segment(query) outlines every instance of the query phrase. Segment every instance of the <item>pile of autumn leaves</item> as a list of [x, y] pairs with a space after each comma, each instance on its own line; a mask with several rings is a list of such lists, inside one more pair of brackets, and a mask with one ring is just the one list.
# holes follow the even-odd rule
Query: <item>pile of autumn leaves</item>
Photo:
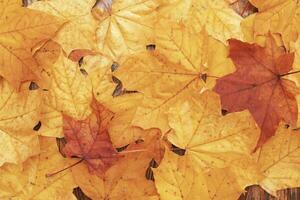
[[[42, 199], [76, 199], [72, 189], [80, 187], [84, 194], [93, 200], [200, 200], [236, 200], [248, 185], [258, 184], [270, 193], [276, 195], [276, 191], [284, 188], [300, 186], [300, 136], [297, 127], [298, 112], [297, 99], [299, 79], [300, 57], [300, 6], [297, 0], [209, 0], [98, 0], [48, 0], [35, 2], [27, 8], [22, 7], [19, 0], [1, 0], [0, 5], [0, 72], [1, 78], [0, 89], [0, 199]], [[255, 9], [253, 4], [259, 12], [251, 14]]]

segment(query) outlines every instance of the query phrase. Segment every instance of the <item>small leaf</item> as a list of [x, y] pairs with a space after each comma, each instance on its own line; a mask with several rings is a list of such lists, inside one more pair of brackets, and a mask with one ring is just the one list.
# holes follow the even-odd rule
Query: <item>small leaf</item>
[[116, 148], [117, 152], [121, 152], [125, 150], [129, 145], [128, 143], [127, 145], [126, 145], [122, 147]]
[[84, 76], [88, 76], [88, 74], [85, 69], [81, 68], [80, 67], [80, 71]]

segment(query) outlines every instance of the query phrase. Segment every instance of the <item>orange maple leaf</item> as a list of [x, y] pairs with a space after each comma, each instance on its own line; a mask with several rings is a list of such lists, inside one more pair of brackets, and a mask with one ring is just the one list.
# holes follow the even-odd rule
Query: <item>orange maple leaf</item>
[[292, 68], [294, 57], [294, 53], [286, 53], [282, 51], [277, 47], [272, 39], [269, 43], [271, 45], [264, 48], [254, 44], [249, 44], [233, 39], [229, 40], [230, 50], [229, 56], [233, 61], [237, 70], [233, 73], [218, 79], [214, 91], [220, 94], [223, 108], [230, 112], [236, 112], [248, 109], [251, 113], [257, 124], [261, 129], [261, 134], [257, 146], [258, 147], [262, 146], [270, 137], [274, 135], [281, 120], [294, 126], [296, 124], [298, 111], [297, 103], [295, 97], [299, 92], [294, 82], [293, 82], [282, 77], [298, 72], [288, 73]]

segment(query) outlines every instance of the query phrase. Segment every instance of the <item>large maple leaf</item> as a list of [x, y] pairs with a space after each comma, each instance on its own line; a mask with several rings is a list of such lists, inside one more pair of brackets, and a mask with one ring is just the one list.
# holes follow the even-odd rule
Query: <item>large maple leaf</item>
[[250, 113], [246, 111], [242, 112], [229, 114], [223, 117], [220, 112], [221, 108], [218, 95], [210, 91], [206, 91], [201, 94], [197, 92], [190, 91], [186, 98], [177, 99], [169, 110], [168, 115], [169, 124], [172, 130], [167, 136], [168, 140], [175, 146], [186, 150], [185, 155], [195, 163], [197, 163], [197, 167], [206, 168], [225, 168], [234, 160], [239, 159], [249, 154], [255, 146], [259, 135], [259, 131], [251, 117]]
[[56, 18], [50, 15], [41, 12], [23, 8], [12, 1], [5, 0], [0, 2], [0, 13], [1, 11], [0, 21], [1, 25], [0, 30], [0, 62], [1, 66], [0, 71], [0, 75], [6, 79], [17, 88], [21, 82], [38, 79], [39, 69], [36, 62], [32, 56], [32, 49], [39, 43], [54, 37], [55, 33], [65, 21]]
[[103, 173], [118, 160], [118, 156], [116, 151], [113, 147], [107, 129], [108, 123], [111, 119], [113, 115], [110, 111], [106, 109], [100, 104], [94, 101], [91, 106], [94, 112], [85, 120], [76, 120], [66, 115], [63, 116], [64, 124], [63, 128], [65, 137], [67, 143], [63, 149], [63, 151], [67, 156], [72, 157], [76, 157], [80, 158], [86, 162], [92, 172], [99, 172], [99, 175]]
[[283, 78], [294, 72], [288, 73], [292, 68], [294, 57], [294, 53], [284, 53], [276, 46], [272, 37], [267, 44], [267, 48], [263, 48], [255, 44], [249, 44], [233, 39], [229, 40], [230, 50], [229, 56], [233, 61], [237, 69], [234, 73], [228, 75], [218, 79], [214, 90], [220, 94], [223, 108], [230, 112], [236, 112], [248, 109], [251, 113], [257, 124], [261, 129], [261, 135], [257, 145], [260, 146], [266, 142], [270, 137], [274, 135], [279, 124], [282, 120], [291, 125], [295, 125], [297, 121], [297, 114], [298, 110], [295, 95], [299, 93], [294, 82]]
[[196, 34], [192, 32], [182, 23], [174, 23], [168, 20], [162, 20], [157, 24], [156, 31], [155, 51], [126, 56], [120, 62], [120, 66], [114, 74], [121, 80], [126, 89], [138, 91], [144, 94], [144, 98], [137, 109], [132, 120], [132, 125], [138, 126], [145, 129], [152, 128], [160, 128], [164, 133], [170, 129], [167, 121], [166, 112], [176, 99], [186, 95], [191, 90], [200, 90], [206, 82], [206, 87], [210, 88], [215, 83], [216, 77], [220, 77], [233, 71], [233, 65], [230, 59], [227, 58], [227, 50], [224, 45], [220, 42], [207, 35], [205, 31]]

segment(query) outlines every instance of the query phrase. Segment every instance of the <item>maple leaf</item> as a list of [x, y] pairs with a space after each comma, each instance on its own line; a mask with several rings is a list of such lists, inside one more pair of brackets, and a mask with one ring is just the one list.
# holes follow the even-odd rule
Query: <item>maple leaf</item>
[[275, 46], [273, 39], [271, 37], [271, 41], [267, 44], [271, 45], [263, 49], [259, 45], [244, 43], [235, 39], [229, 40], [230, 48], [230, 56], [237, 68], [235, 72], [219, 79], [214, 89], [221, 96], [222, 108], [230, 112], [235, 112], [247, 109], [249, 110], [261, 130], [261, 135], [257, 147], [263, 145], [270, 137], [274, 135], [279, 124], [282, 120], [294, 126], [297, 121], [298, 109], [295, 95], [299, 93], [294, 82], [284, 78], [292, 68], [294, 57], [294, 53], [285, 53]]
[[20, 84], [26, 81], [38, 79], [40, 70], [32, 56], [32, 50], [36, 45], [53, 37], [57, 31], [65, 21], [44, 13], [24, 8], [14, 2], [14, 1], [5, 0], [0, 2], [1, 14], [0, 20], [1, 24], [0, 33], [0, 55], [1, 53], [0, 62], [1, 64], [0, 75], [9, 81], [15, 88], [19, 88]]
[[167, 138], [173, 145], [186, 150], [185, 155], [203, 168], [212, 168], [210, 167], [222, 168], [227, 167], [234, 160], [239, 159], [244, 156], [248, 155], [255, 146], [257, 137], [259, 133], [254, 122], [251, 118], [249, 113], [245, 112], [230, 114], [222, 117], [220, 111], [220, 103], [217, 95], [210, 91], [207, 91], [202, 94], [190, 91], [189, 98], [178, 99], [169, 110], [168, 117], [170, 126], [174, 131], [167, 134]]
[[[161, 151], [163, 151], [162, 145], [160, 139], [160, 131], [153, 129], [151, 130], [147, 130], [145, 136], [142, 141], [130, 144], [126, 149], [123, 156], [118, 160], [116, 164], [106, 171], [104, 177], [95, 176], [90, 174], [88, 169], [85, 165], [81, 164], [73, 167], [72, 170], [75, 181], [77, 183], [87, 196], [93, 199], [104, 199], [117, 200], [121, 199], [132, 200], [138, 199], [153, 200], [159, 200], [153, 181], [146, 180], [145, 174], [150, 162], [154, 158], [159, 163], [163, 154]], [[78, 174], [82, 174], [82, 176], [78, 176]]]
[[23, 84], [19, 91], [11, 86], [6, 80], [2, 79], [0, 81], [0, 91], [1, 95], [0, 100], [0, 141], [1, 145], [0, 152], [1, 156], [0, 161], [0, 166], [7, 162], [16, 164], [25, 161], [29, 157], [37, 154], [39, 146], [38, 139], [36, 133], [32, 130], [38, 121], [39, 114], [40, 110], [41, 100], [40, 95], [40, 91], [37, 90], [33, 91], [28, 90], [29, 84]]
[[193, 162], [187, 157], [181, 157], [167, 150], [161, 163], [157, 169], [153, 169], [155, 178], [155, 184], [159, 194], [162, 200], [174, 199], [175, 200], [201, 199], [208, 200], [209, 196], [207, 192], [207, 188], [204, 175], [198, 172], [194, 169]]
[[299, 178], [300, 166], [296, 158], [300, 155], [299, 131], [294, 131], [289, 128], [288, 129], [282, 124], [278, 130], [275, 136], [259, 149], [257, 151], [255, 155], [253, 155], [255, 161], [253, 164], [260, 167], [260, 170], [264, 177], [259, 183], [265, 190], [272, 194], [276, 194], [276, 191], [282, 189], [292, 187], [296, 187], [300, 185]]
[[175, 0], [163, 0], [162, 6], [160, 6], [159, 14], [165, 17], [178, 22], [179, 21], [185, 24], [191, 30], [196, 32], [200, 32], [203, 28], [207, 31], [209, 35], [221, 41], [226, 44], [226, 40], [230, 38], [237, 38], [241, 40], [242, 36], [239, 24], [243, 18], [233, 11], [225, 0], [213, 1], [207, 1], [189, 0], [185, 1]]
[[198, 169], [197, 165], [191, 160], [186, 156], [181, 157], [176, 155], [170, 151], [166, 151], [163, 159], [161, 163], [157, 169], [153, 169], [155, 178], [155, 184], [159, 194], [162, 200], [167, 200], [171, 199], [178, 200], [201, 199], [206, 200], [236, 200], [242, 192], [243, 188], [239, 186], [235, 179], [235, 175], [226, 168], [224, 169], [211, 169], [206, 172]]
[[37, 1], [30, 5], [30, 8], [42, 11], [57, 17], [68, 21], [59, 31], [54, 40], [59, 43], [67, 54], [68, 56], [72, 50], [79, 49], [95, 49], [95, 33], [97, 26], [97, 20], [95, 20], [91, 13], [91, 10], [95, 2], [94, 0], [64, 0], [63, 2], [59, 0], [54, 0], [48, 1]]
[[200, 90], [205, 87], [211, 88], [214, 84], [216, 77], [222, 76], [233, 71], [233, 65], [230, 60], [226, 57], [227, 51], [224, 45], [218, 41], [208, 36], [205, 31], [201, 34], [191, 32], [181, 23], [173, 23], [167, 20], [163, 20], [156, 26], [156, 32], [157, 36], [156, 43], [156, 47], [154, 51], [137, 53], [133, 55], [123, 57], [120, 61], [120, 67], [113, 73], [117, 78], [121, 80], [126, 89], [140, 92], [144, 95], [144, 99], [137, 109], [131, 124], [145, 129], [152, 128], [159, 128], [164, 132], [169, 130], [166, 113], [172, 102], [181, 96], [185, 96], [190, 90]]
[[286, 48], [290, 48], [290, 41], [296, 41], [300, 32], [298, 24], [300, 23], [299, 17], [300, 11], [299, 6], [299, 2], [296, 0], [280, 0], [272, 1], [274, 0], [262, 1], [252, 0], [252, 3], [261, 11], [254, 17], [254, 25], [253, 29], [254, 29], [255, 36], [264, 35], [268, 34], [268, 32], [277, 33], [282, 34], [282, 39]]
[[76, 199], [72, 192], [72, 190], [76, 185], [73, 180], [70, 170], [66, 170], [52, 177], [46, 177], [45, 175], [57, 170], [65, 168], [68, 164], [65, 159], [59, 153], [57, 149], [56, 143], [54, 138], [40, 137], [41, 150], [40, 154], [30, 158], [23, 163], [17, 165], [7, 164], [0, 168], [0, 199], [7, 199], [20, 200], [31, 199], [42, 200], [52, 198], [59, 200], [67, 199], [74, 200]]
[[104, 173], [110, 167], [118, 160], [118, 156], [116, 151], [113, 147], [111, 142], [109, 136], [107, 129], [109, 122], [113, 116], [113, 113], [112, 113], [94, 100], [91, 105], [93, 112], [87, 119], [83, 120], [75, 120], [70, 117], [65, 115], [63, 116], [64, 124], [63, 130], [65, 138], [67, 143], [63, 149], [63, 151], [67, 156], [80, 158], [86, 162], [90, 168], [91, 172], [96, 172], [96, 171], [100, 174]]
[[68, 59], [61, 53], [59, 57], [53, 65], [50, 65], [50, 69], [48, 70], [47, 77], [50, 83], [48, 84], [49, 86], [45, 88], [46, 90], [44, 94], [47, 104], [57, 111], [79, 120], [84, 119], [91, 113], [90, 104], [92, 100], [92, 86], [90, 80], [82, 74], [78, 65], [78, 64]]
[[157, 13], [156, 9], [159, 5], [159, 1], [155, 0], [114, 0], [112, 3], [106, 2], [106, 6], [103, 10], [103, 5], [105, 1], [98, 1], [93, 10], [94, 15], [99, 21], [99, 25], [97, 26], [96, 37], [97, 49], [109, 55], [115, 59], [119, 58], [122, 54], [132, 53], [145, 48], [148, 43], [152, 43], [154, 39], [154, 25], [156, 21]]

